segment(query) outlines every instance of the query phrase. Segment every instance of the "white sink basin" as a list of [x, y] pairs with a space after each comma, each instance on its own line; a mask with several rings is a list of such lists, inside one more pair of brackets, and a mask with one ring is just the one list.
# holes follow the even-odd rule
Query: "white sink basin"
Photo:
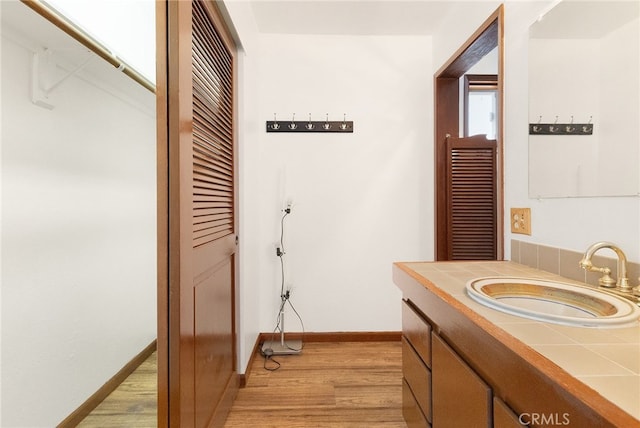
[[616, 327], [625, 327], [637, 325], [640, 314], [640, 308], [632, 302], [612, 294], [593, 288], [556, 281], [513, 277], [484, 277], [471, 280], [466, 285], [467, 294], [476, 301], [488, 307], [517, 316], [535, 320], [573, 326], [609, 328]]

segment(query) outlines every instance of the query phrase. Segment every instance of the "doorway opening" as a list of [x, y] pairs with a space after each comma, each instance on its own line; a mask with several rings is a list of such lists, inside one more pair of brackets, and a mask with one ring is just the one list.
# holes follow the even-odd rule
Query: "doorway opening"
[[[503, 258], [503, 192], [502, 188], [503, 178], [502, 156], [503, 142], [503, 6], [500, 6], [434, 75], [435, 119], [435, 260], [499, 260]], [[495, 96], [495, 135], [474, 135], [469, 128], [468, 115], [461, 114], [462, 99], [461, 86], [460, 80], [487, 55], [497, 49], [497, 71], [492, 85]], [[471, 81], [481, 80], [467, 77]], [[463, 121], [460, 116], [467, 116]]]
[[478, 74], [465, 74], [463, 83], [464, 99], [463, 97], [464, 107], [463, 111], [464, 117], [464, 137], [468, 137], [474, 135], [486, 135], [487, 139], [491, 140], [496, 139], [497, 129], [497, 111], [498, 97], [497, 74], [480, 75]]

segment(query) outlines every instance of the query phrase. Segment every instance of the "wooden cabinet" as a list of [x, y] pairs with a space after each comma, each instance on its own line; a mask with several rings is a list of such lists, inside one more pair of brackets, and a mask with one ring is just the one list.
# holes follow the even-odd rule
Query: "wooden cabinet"
[[402, 310], [403, 335], [402, 339], [403, 395], [403, 415], [409, 428], [420, 427], [454, 428], [464, 427], [485, 428], [495, 427], [504, 428], [520, 426], [516, 415], [500, 400], [496, 398], [498, 405], [494, 405], [492, 390], [446, 342], [433, 331], [432, 325], [408, 301], [403, 301]]
[[[427, 422], [438, 428], [450, 426], [511, 428], [528, 424], [533, 427], [549, 426], [550, 419], [556, 425], [569, 425], [573, 427], [638, 427], [638, 420], [601, 396], [584, 384], [474, 311], [456, 296], [448, 293], [445, 288], [452, 290], [452, 284], [443, 284], [442, 289], [435, 283], [445, 275], [438, 270], [456, 273], [449, 276], [456, 279], [482, 267], [483, 263], [435, 263], [437, 269], [424, 269], [434, 274], [430, 278], [414, 269], [412, 264], [395, 263], [393, 274], [394, 282], [403, 292], [402, 318], [406, 365], [403, 361], [406, 403], [405, 416], [409, 426], [420, 426], [418, 408]], [[451, 418], [467, 417], [472, 412], [480, 422], [449, 422]]]
[[492, 428], [492, 390], [439, 336], [432, 334], [432, 386], [433, 414], [433, 425], [438, 428], [481, 427]]
[[408, 303], [403, 301], [402, 316], [402, 324], [403, 334], [413, 347], [427, 367], [431, 368], [431, 333], [432, 329], [430, 324], [413, 308]]
[[431, 372], [424, 364], [407, 340], [403, 337], [402, 342], [402, 358], [403, 376], [405, 381], [408, 385], [414, 396], [415, 401], [417, 402], [422, 412], [427, 420], [431, 422]]
[[408, 428], [417, 428], [432, 427], [426, 418], [415, 398], [412, 391], [407, 382], [403, 379], [402, 400], [402, 410], [404, 418]]
[[403, 392], [403, 414], [409, 426], [423, 427], [431, 422], [432, 418], [431, 413], [431, 342], [430, 338], [431, 328], [405, 301], [402, 308], [403, 325], [402, 354], [403, 379], [405, 388]]
[[501, 400], [497, 397], [493, 397], [493, 424], [494, 428], [517, 428], [526, 427], [527, 425], [522, 424], [518, 415], [517, 415]]

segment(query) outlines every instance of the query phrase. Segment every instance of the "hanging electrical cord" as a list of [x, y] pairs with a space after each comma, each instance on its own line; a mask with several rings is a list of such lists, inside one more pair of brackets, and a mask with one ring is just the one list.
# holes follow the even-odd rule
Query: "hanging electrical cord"
[[292, 300], [287, 299], [288, 304], [296, 315], [300, 323], [302, 332], [302, 337], [301, 346], [299, 349], [295, 349], [290, 347], [288, 348], [297, 351], [301, 351], [304, 347], [304, 336], [305, 330], [303, 321], [301, 317], [293, 305], [291, 301]]
[[281, 266], [281, 291], [280, 293], [282, 299], [284, 295], [285, 274], [284, 259], [285, 253], [286, 255], [284, 244], [284, 221], [287, 216], [291, 213], [291, 206], [289, 205], [285, 209], [280, 224], [281, 228], [280, 235], [280, 246], [276, 250], [276, 255], [279, 257]]
[[[276, 255], [279, 257], [281, 266], [281, 293], [280, 291], [281, 303], [277, 316], [276, 325], [272, 333], [271, 341], [274, 342], [276, 333], [283, 331], [280, 324], [282, 319], [282, 313], [285, 309], [285, 305], [288, 303], [291, 308], [296, 315], [301, 325], [303, 336], [304, 334], [304, 324], [301, 317], [291, 302], [290, 297], [290, 290], [285, 290], [285, 280], [286, 274], [284, 256], [286, 253], [284, 244], [285, 222], [286, 217], [291, 213], [291, 203], [288, 203], [286, 208], [283, 210], [284, 214], [281, 218], [280, 225], [280, 240], [279, 245], [276, 249]], [[303, 342], [300, 349], [294, 348], [287, 345], [287, 348], [293, 351], [301, 351], [303, 347]]]
[[[279, 308], [275, 327], [272, 332], [270, 344], [274, 344], [276, 333], [281, 332], [283, 348], [292, 351], [292, 353], [300, 352], [304, 346], [302, 341], [300, 341], [300, 348], [290, 346], [284, 339], [284, 311], [287, 303], [296, 315], [300, 323], [302, 330], [302, 334], [304, 337], [304, 324], [300, 315], [290, 300], [291, 290], [285, 290], [285, 283], [286, 273], [284, 257], [286, 253], [284, 243], [285, 221], [286, 217], [291, 213], [291, 204], [289, 203], [285, 209], [280, 222], [280, 240], [276, 247], [276, 255], [280, 258], [281, 272], [281, 288], [280, 292], [281, 302]], [[264, 368], [271, 371], [277, 370], [280, 366], [279, 362], [273, 359], [274, 354], [274, 350], [266, 346], [262, 351], [263, 356], [265, 357]], [[267, 361], [272, 361], [277, 365], [274, 367], [267, 367]]]
[[[263, 351], [264, 359], [264, 361], [263, 366], [265, 370], [271, 371], [275, 371], [280, 368], [281, 364], [276, 360], [273, 357], [273, 355], [267, 352]], [[272, 361], [275, 365], [276, 366], [269, 367], [267, 363], [270, 361]]]

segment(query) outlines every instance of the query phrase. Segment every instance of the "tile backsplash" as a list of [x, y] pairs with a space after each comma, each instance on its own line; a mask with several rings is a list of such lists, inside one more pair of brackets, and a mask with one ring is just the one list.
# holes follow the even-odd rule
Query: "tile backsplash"
[[[511, 240], [511, 260], [534, 268], [563, 276], [567, 278], [597, 286], [601, 274], [598, 272], [588, 272], [579, 267], [579, 262], [583, 256], [583, 252], [574, 251], [537, 244], [516, 240]], [[596, 254], [592, 260], [594, 265], [600, 267], [610, 267], [612, 278], [617, 278], [617, 259], [612, 257], [606, 257]], [[627, 272], [630, 283], [630, 285], [635, 286], [639, 284], [640, 268], [640, 263], [627, 262]]]

